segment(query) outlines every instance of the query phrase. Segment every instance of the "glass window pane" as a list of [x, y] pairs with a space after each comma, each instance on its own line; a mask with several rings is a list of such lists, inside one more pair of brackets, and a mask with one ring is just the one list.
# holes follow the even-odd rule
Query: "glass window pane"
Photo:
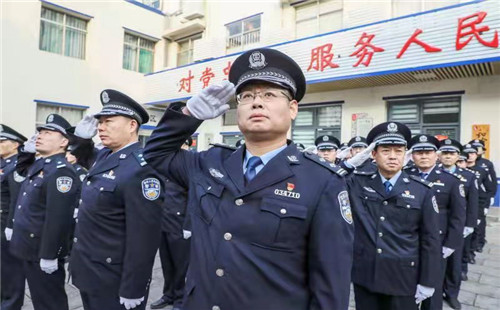
[[242, 33], [242, 22], [240, 21], [233, 23], [226, 26], [228, 33], [229, 36], [237, 35]]
[[341, 126], [341, 106], [331, 106], [327, 107], [324, 107], [318, 108], [318, 125], [322, 127], [339, 126]]
[[41, 17], [55, 22], [60, 23], [62, 24], [64, 19], [64, 14], [42, 7], [41, 13]]
[[315, 18], [312, 19], [304, 20], [296, 23], [296, 38], [301, 38], [318, 34], [318, 20]]
[[298, 21], [311, 18], [316, 18], [318, 14], [318, 7], [317, 3], [313, 2], [313, 3], [306, 5], [300, 6], [296, 8], [296, 20]]
[[419, 108], [418, 104], [392, 104], [390, 107], [389, 116], [389, 120], [400, 122], [419, 122]]
[[260, 20], [261, 16], [259, 15], [252, 17], [243, 21], [244, 27], [244, 31], [246, 32], [250, 32], [260, 28]]
[[148, 50], [142, 49], [140, 50], [139, 61], [139, 72], [144, 73], [148, 73], [152, 72], [153, 68], [153, 52]]
[[237, 125], [237, 109], [229, 109], [224, 115], [223, 120], [223, 124], [226, 125]]
[[137, 45], [138, 37], [125, 33], [124, 40], [125, 43], [129, 45], [133, 45], [135, 46]]
[[313, 125], [313, 115], [314, 110], [312, 109], [299, 109], [297, 116], [294, 122], [294, 126], [309, 126]]
[[447, 101], [442, 102], [428, 102], [424, 103], [423, 114], [423, 123], [455, 123], [459, 122], [459, 102]]
[[36, 123], [39, 124], [44, 124], [49, 114], [58, 113], [60, 109], [56, 106], [37, 104], [36, 119]]
[[292, 139], [295, 143], [303, 143], [306, 148], [309, 146], [314, 145], [314, 141], [316, 137], [315, 130], [311, 128], [312, 129], [295, 129], [293, 130]]
[[448, 127], [444, 128], [424, 128], [426, 134], [432, 135], [433, 136], [442, 135], [447, 136], [452, 139], [457, 139], [458, 133], [458, 131], [456, 127]]
[[83, 117], [84, 110], [82, 109], [78, 109], [66, 107], [61, 107], [60, 114], [62, 116], [72, 125], [76, 125]]
[[136, 66], [136, 57], [137, 49], [138, 48], [125, 45], [124, 44], [123, 61], [123, 68], [126, 69], [131, 70], [135, 70]]
[[319, 31], [320, 33], [329, 32], [341, 29], [342, 27], [342, 10], [320, 15], [319, 20]]
[[154, 42], [141, 38], [140, 39], [140, 47], [143, 48], [151, 50], [154, 50]]
[[237, 141], [241, 139], [243, 139], [243, 135], [223, 135], [223, 143], [228, 145], [235, 146]]
[[72, 16], [67, 15], [66, 20], [66, 25], [71, 27], [83, 30], [86, 30], [86, 21]]
[[40, 50], [42, 50], [62, 54], [62, 44], [63, 26], [44, 21], [42, 19], [40, 30], [40, 39], [39, 46]]
[[78, 30], [74, 30], [68, 27], [66, 30], [65, 51], [65, 55], [77, 58], [84, 59], [85, 57], [85, 45], [86, 39], [85, 41], [86, 36], [85, 32]]

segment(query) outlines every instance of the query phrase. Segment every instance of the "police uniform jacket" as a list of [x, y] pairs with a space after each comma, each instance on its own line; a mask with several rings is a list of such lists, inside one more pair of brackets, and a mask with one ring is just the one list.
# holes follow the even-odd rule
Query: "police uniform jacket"
[[473, 172], [468, 169], [465, 169], [457, 167], [455, 173], [455, 174], [459, 176], [464, 184], [467, 204], [466, 205], [466, 215], [465, 226], [473, 228], [477, 226], [478, 208], [479, 200], [479, 193], [478, 176]]
[[[463, 231], [466, 215], [465, 185], [461, 182], [459, 177], [437, 166], [435, 166], [425, 180], [433, 183], [433, 188], [439, 209], [439, 232], [443, 241], [443, 246], [456, 250], [461, 246], [463, 237]], [[416, 176], [420, 173], [416, 167], [406, 171]]]
[[145, 146], [145, 158], [157, 169], [180, 185], [190, 188], [188, 202], [193, 209], [190, 265], [187, 276], [184, 310], [212, 309], [231, 310], [267, 309], [284, 310], [347, 309], [349, 302], [349, 288], [352, 257], [353, 227], [344, 178], [337, 174], [337, 170], [311, 153], [300, 152], [290, 140], [287, 147], [268, 162], [252, 181], [245, 185], [242, 164], [246, 148], [242, 146], [237, 150], [216, 146], [204, 152], [194, 153], [179, 150], [183, 142], [197, 129], [201, 121], [169, 108]]
[[167, 179], [165, 183], [165, 197], [162, 212], [162, 231], [178, 236], [182, 238], [183, 234], [183, 229], [186, 220], [187, 206], [187, 190], [174, 182]]
[[137, 142], [111, 154], [111, 150], [106, 148], [101, 150], [94, 165], [89, 171], [87, 177], [83, 180], [82, 191], [70, 263], [74, 284], [82, 291], [92, 294], [117, 294], [125, 298], [143, 298], [150, 282], [154, 258], [160, 242], [161, 226], [161, 207], [163, 200], [163, 184], [159, 175], [143, 159], [142, 150]]
[[21, 176], [14, 170], [17, 162], [17, 154], [5, 159], [1, 158], [0, 161], [0, 202], [1, 226], [2, 239], [5, 235], [3, 233], [6, 227], [13, 228], [13, 223], [12, 221], [15, 210], [15, 205], [20, 187], [25, 178]]
[[481, 157], [480, 156], [477, 160], [477, 164], [487, 172], [488, 172], [489, 176], [485, 185], [492, 198], [495, 196], [498, 188], [497, 184], [497, 177], [495, 169], [493, 163], [489, 160], [485, 158]]
[[490, 184], [489, 177], [489, 173], [477, 163], [473, 166], [467, 168], [475, 172], [478, 177], [479, 199], [479, 205], [478, 216], [482, 213], [485, 208], [489, 208], [492, 191]]
[[16, 207], [11, 244], [11, 252], [19, 258], [31, 261], [36, 261], [42, 258], [49, 259], [64, 258], [68, 253], [68, 237], [70, 232], [74, 206], [77, 199], [76, 173], [73, 167], [66, 160], [63, 152], [37, 161], [28, 169], [26, 178], [19, 192]]
[[352, 274], [354, 283], [364, 287], [373, 292], [396, 296], [414, 296], [417, 284], [435, 288], [438, 284], [439, 262], [441, 258], [441, 246], [439, 238], [438, 217], [438, 209], [430, 183], [414, 176], [410, 176], [403, 171], [391, 191], [387, 195], [378, 170], [370, 174], [352, 173], [348, 178], [348, 183], [353, 211], [355, 230], [353, 270]]

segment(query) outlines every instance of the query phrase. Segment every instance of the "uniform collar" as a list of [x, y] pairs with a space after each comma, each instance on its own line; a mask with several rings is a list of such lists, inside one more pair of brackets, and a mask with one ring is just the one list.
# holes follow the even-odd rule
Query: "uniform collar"
[[[260, 158], [262, 162], [262, 166], [264, 166], [273, 158], [282, 151], [287, 148], [287, 144], [284, 145], [276, 149], [266, 153], [260, 156]], [[249, 150], [245, 148], [245, 156], [243, 162], [243, 173], [247, 172], [246, 171], [248, 160], [253, 156]]]
[[379, 172], [382, 183], [383, 184], [387, 181], [389, 181], [393, 187], [394, 187], [397, 181], [401, 175], [402, 173], [401, 169], [397, 174], [395, 174], [392, 178], [388, 180]]

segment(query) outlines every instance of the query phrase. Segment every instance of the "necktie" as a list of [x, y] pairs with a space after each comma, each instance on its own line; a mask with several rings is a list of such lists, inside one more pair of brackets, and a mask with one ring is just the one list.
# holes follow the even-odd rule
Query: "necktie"
[[256, 167], [263, 163], [262, 162], [261, 158], [256, 156], [253, 156], [248, 160], [247, 165], [247, 169], [245, 173], [245, 178], [247, 182], [249, 182], [255, 177], [256, 173]]
[[389, 193], [392, 189], [392, 185], [390, 181], [385, 181], [384, 184], [386, 193]]
[[420, 172], [419, 174], [422, 179], [426, 179], [429, 174], [428, 173]]

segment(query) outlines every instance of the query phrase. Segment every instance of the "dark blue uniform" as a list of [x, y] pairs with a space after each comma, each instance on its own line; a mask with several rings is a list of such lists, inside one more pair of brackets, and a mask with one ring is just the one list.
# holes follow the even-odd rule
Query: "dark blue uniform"
[[[160, 177], [143, 159], [142, 150], [137, 142], [112, 154], [110, 149], [101, 150], [93, 167], [89, 170], [88, 175], [83, 181], [82, 191], [70, 264], [74, 284], [80, 289], [85, 309], [124, 309], [119, 303], [119, 297], [133, 299], [147, 297], [154, 259], [160, 240], [161, 205], [163, 201], [163, 187]], [[147, 301], [145, 300], [135, 309], [144, 309]]]
[[[63, 259], [68, 253], [68, 237], [70, 233], [74, 205], [77, 199], [76, 174], [73, 168], [66, 160], [63, 152], [37, 161], [29, 168], [27, 176], [20, 190], [16, 206], [14, 228], [11, 244], [11, 252], [17, 257], [23, 260], [24, 268], [31, 294], [32, 301], [36, 309], [54, 309], [61, 310], [68, 309], [67, 297], [64, 288], [65, 272], [63, 266]], [[51, 274], [46, 273], [40, 269], [40, 259], [59, 259], [58, 270]]]
[[[378, 172], [366, 173], [357, 172], [349, 176], [348, 183], [353, 210], [355, 229], [353, 280], [355, 285], [356, 309], [417, 309], [414, 297], [417, 284], [435, 288], [438, 284], [439, 265], [435, 263], [441, 259], [441, 252], [438, 227], [438, 211], [430, 183], [402, 172], [392, 190], [387, 194]], [[374, 299], [368, 298], [371, 293], [405, 298], [394, 298], [384, 305], [382, 298]]]
[[[470, 241], [471, 237], [470, 235], [463, 239], [463, 245], [462, 250], [454, 252], [449, 258], [447, 264], [447, 268], [444, 288], [444, 292], [448, 297], [457, 298], [460, 289], [461, 279], [461, 273], [463, 272], [467, 273], [467, 267], [468, 259], [464, 263], [463, 260], [464, 254], [468, 253], [468, 249], [470, 248]], [[454, 173], [456, 175], [460, 178], [460, 180], [464, 185], [466, 201], [466, 211], [465, 226], [473, 228], [477, 227], [478, 197], [478, 187], [476, 175], [468, 170], [456, 167]]]
[[[425, 180], [433, 183], [433, 188], [439, 209], [439, 231], [441, 238], [441, 245], [459, 252], [462, 249], [463, 239], [463, 232], [466, 214], [465, 187], [460, 178], [444, 170], [437, 166], [435, 166]], [[431, 298], [424, 301], [422, 307], [424, 309], [442, 309], [442, 305], [443, 301], [442, 296], [443, 286], [446, 269], [446, 259], [440, 258], [439, 280], [434, 294]], [[416, 167], [406, 171], [409, 173], [418, 177], [419, 171]]]
[[4, 232], [6, 227], [13, 228], [13, 219], [16, 208], [15, 207], [18, 194], [21, 185], [25, 178], [19, 175], [15, 170], [17, 159], [17, 154], [6, 159], [0, 158], [0, 199], [1, 203], [0, 207], [1, 221], [1, 287], [1, 304], [0, 309], [9, 310], [21, 309], [24, 299], [25, 279], [22, 261], [14, 256], [10, 253], [10, 242], [7, 241]]
[[484, 213], [485, 209], [489, 208], [492, 193], [492, 189], [489, 172], [487, 171], [477, 163], [473, 166], [468, 168], [476, 172], [478, 176], [479, 198], [478, 213], [478, 217], [477, 217], [480, 222], [477, 226], [472, 235], [470, 256], [474, 257], [476, 251], [485, 245], [480, 243], [484, 241], [485, 235], [486, 217]]
[[160, 256], [164, 280], [163, 295], [163, 299], [166, 303], [174, 305], [174, 308], [182, 308], [182, 303], [185, 285], [185, 278], [189, 263], [189, 258], [190, 240], [183, 237], [183, 230], [185, 222], [187, 210], [187, 190], [168, 179], [165, 184], [165, 198], [162, 213], [162, 238], [160, 248]]
[[242, 147], [235, 151], [229, 148], [216, 146], [204, 152], [196, 153], [180, 151], [180, 147], [202, 122], [169, 108], [146, 144], [145, 155], [148, 162], [166, 176], [189, 190], [188, 204], [193, 211], [192, 221], [191, 255], [187, 277], [184, 310], [212, 309], [228, 310], [237, 309], [241, 310], [260, 309], [286, 310], [347, 309], [349, 302], [349, 288], [352, 259], [353, 228], [348, 195], [344, 178], [336, 173], [338, 168], [331, 166], [310, 153], [298, 151], [294, 143], [289, 142], [288, 146], [267, 163], [251, 182], [245, 185], [242, 165], [246, 148]]

